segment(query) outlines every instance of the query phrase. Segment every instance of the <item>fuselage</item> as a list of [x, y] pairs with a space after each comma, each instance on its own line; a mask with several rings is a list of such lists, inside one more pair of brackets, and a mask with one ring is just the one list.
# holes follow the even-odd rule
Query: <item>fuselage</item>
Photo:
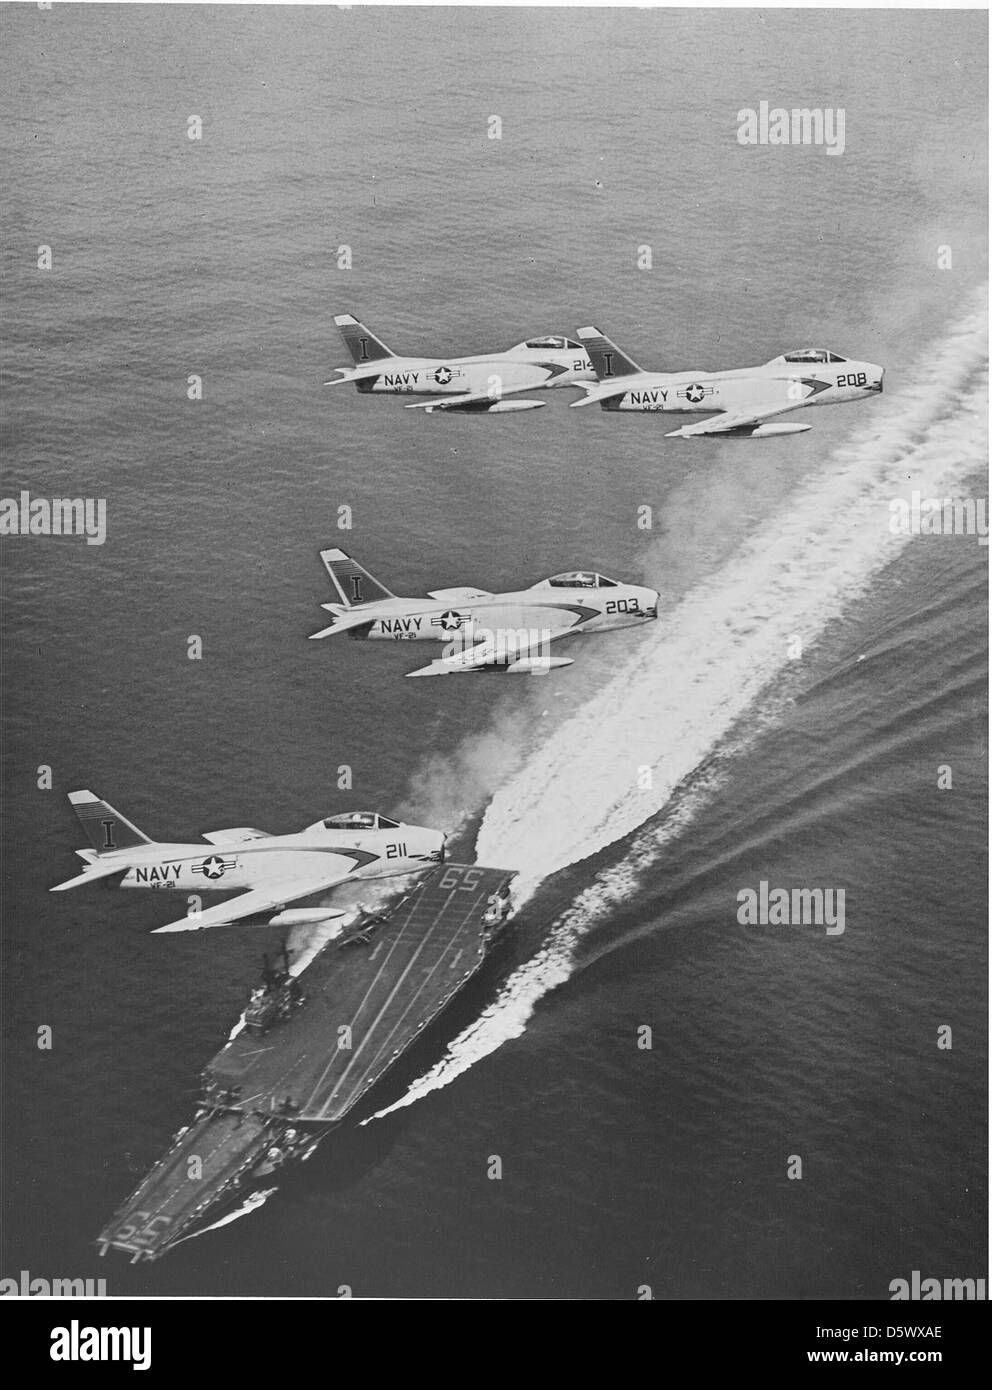
[[466, 358], [391, 357], [375, 363], [373, 368], [341, 368], [341, 382], [354, 381], [361, 393], [416, 394], [437, 396], [460, 395], [481, 390], [495, 397], [519, 390], [544, 389], [596, 381], [590, 358], [580, 345], [564, 348], [533, 348], [522, 345], [506, 352]]
[[736, 412], [753, 408], [792, 404], [794, 408], [841, 403], [881, 393], [884, 373], [876, 364], [847, 360], [811, 363], [789, 362], [783, 357], [763, 366], [716, 372], [685, 371], [674, 374], [644, 372], [621, 380], [625, 389], [619, 393], [620, 380], [604, 381], [590, 392], [590, 402], [599, 400], [605, 410], [622, 411], [698, 413]]
[[369, 625], [351, 629], [350, 635], [361, 639], [401, 641], [433, 640], [460, 646], [472, 645], [490, 634], [507, 636], [514, 633], [551, 632], [566, 628], [581, 633], [638, 625], [657, 616], [658, 592], [639, 586], [617, 584], [594, 588], [555, 587], [552, 580], [543, 585], [532, 589], [474, 599], [465, 602], [399, 597], [351, 609], [351, 613], [366, 611]]
[[[296, 873], [312, 876], [315, 867], [331, 876], [375, 878], [407, 873], [443, 860], [445, 835], [438, 830], [388, 821], [383, 828], [344, 830], [321, 821], [294, 835], [264, 836], [241, 843], [190, 844], [186, 843], [153, 843], [114, 852], [122, 863], [121, 887], [158, 889], [196, 893], [264, 888], [276, 880], [290, 884]], [[110, 863], [113, 853], [100, 856], [100, 863]], [[287, 889], [287, 900], [292, 901], [292, 889]]]

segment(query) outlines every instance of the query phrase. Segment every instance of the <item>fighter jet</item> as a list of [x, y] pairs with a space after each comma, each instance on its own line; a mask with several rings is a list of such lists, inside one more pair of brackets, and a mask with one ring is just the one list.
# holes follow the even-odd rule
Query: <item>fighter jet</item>
[[788, 352], [762, 366], [713, 372], [694, 369], [670, 373], [644, 371], [596, 327], [579, 328], [577, 335], [590, 355], [599, 384], [585, 387], [586, 397], [571, 404], [579, 407], [598, 402], [603, 410], [684, 413], [706, 413], [710, 418], [669, 431], [665, 437], [693, 438], [711, 435], [729, 435], [756, 438], [805, 432], [812, 426], [795, 422], [764, 423], [774, 417], [803, 407], [857, 400], [883, 392], [884, 369], [874, 364], [848, 359], [824, 349], [801, 349]]
[[154, 842], [114, 808], [88, 790], [69, 792], [69, 800], [93, 848], [75, 851], [87, 866], [81, 874], [51, 888], [57, 892], [120, 874], [119, 888], [146, 888], [198, 895], [212, 891], [248, 890], [233, 900], [186, 916], [154, 930], [161, 932], [197, 930], [251, 918], [276, 927], [324, 922], [346, 914], [321, 905], [287, 909], [287, 905], [323, 893], [348, 880], [407, 874], [444, 862], [444, 832], [398, 822], [373, 812], [353, 812], [322, 819], [298, 833], [278, 836], [247, 827], [210, 831], [201, 837], [213, 848], [205, 850], [202, 844]]
[[410, 676], [434, 676], [499, 669], [520, 674], [534, 674], [573, 664], [573, 658], [548, 656], [547, 645], [565, 636], [641, 624], [657, 617], [659, 594], [654, 589], [622, 584], [590, 570], [558, 574], [522, 591], [499, 594], [468, 587], [430, 591], [427, 598], [397, 597], [341, 549], [322, 550], [321, 557], [339, 599], [322, 605], [336, 621], [310, 637], [315, 640], [344, 632], [357, 639], [441, 641], [448, 645], [444, 654], [425, 667], [406, 673]]
[[335, 368], [341, 375], [323, 384], [330, 386], [354, 382], [359, 393], [424, 395], [429, 399], [410, 403], [409, 409], [454, 410], [499, 413], [542, 408], [544, 401], [505, 399], [520, 392], [596, 382], [592, 364], [581, 345], [563, 336], [552, 335], [533, 338], [506, 351], [462, 358], [435, 358], [396, 356], [374, 333], [348, 313], [334, 317], [354, 360], [354, 366]]

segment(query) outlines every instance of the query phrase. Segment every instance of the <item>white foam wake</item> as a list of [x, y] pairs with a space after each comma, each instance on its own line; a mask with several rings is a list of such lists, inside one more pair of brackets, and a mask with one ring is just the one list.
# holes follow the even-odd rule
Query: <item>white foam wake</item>
[[[550, 875], [628, 836], [663, 807], [775, 683], [795, 679], [804, 656], [829, 624], [853, 602], [914, 537], [892, 533], [890, 502], [918, 490], [924, 496], [944, 496], [985, 465], [987, 458], [987, 290], [979, 302], [925, 358], [899, 391], [874, 403], [866, 423], [754, 533], [732, 557], [654, 625], [605, 686], [535, 749], [492, 797], [478, 833], [477, 862], [517, 869], [516, 900], [522, 903]], [[390, 1110], [439, 1088], [524, 1028], [537, 1000], [570, 976], [575, 941], [627, 894], [663, 842], [678, 834], [712, 790], [712, 780], [691, 786], [675, 817], [638, 838], [623, 862], [602, 872], [555, 924], [543, 948], [507, 980], [494, 1005], [452, 1042], [445, 1057]]]

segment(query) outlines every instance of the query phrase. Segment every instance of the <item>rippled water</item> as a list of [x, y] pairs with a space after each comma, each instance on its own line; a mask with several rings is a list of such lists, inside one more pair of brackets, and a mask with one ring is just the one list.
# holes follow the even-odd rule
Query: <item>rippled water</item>
[[[13, 540], [4, 547], [5, 1272], [108, 1276], [115, 1292], [355, 1293], [627, 1298], [643, 1283], [669, 1298], [876, 1298], [913, 1269], [966, 1278], [984, 1260], [986, 550], [970, 537], [892, 537], [888, 503], [917, 489], [984, 495], [984, 15], [963, 13], [688, 13], [500, 11], [24, 6], [4, 11], [3, 492], [107, 498], [107, 542]], [[63, 793], [89, 785], [160, 838], [242, 823], [284, 832], [357, 802], [461, 827], [464, 851], [519, 870], [528, 894], [511, 957], [455, 1004], [445, 1026], [382, 1091], [384, 1117], [337, 1136], [261, 1210], [144, 1270], [95, 1258], [91, 1238], [190, 1109], [200, 1067], [226, 1036], [270, 931], [148, 937], [162, 910], [155, 895], [45, 892], [69, 873], [78, 834]], [[319, 385], [344, 358], [331, 316], [356, 312], [398, 351], [466, 353], [595, 322], [648, 367], [750, 365], [807, 342], [886, 364], [883, 399], [811, 414], [810, 434], [762, 443], [665, 441], [660, 421], [567, 409], [568, 391], [528, 416], [436, 418]], [[648, 630], [570, 644], [576, 665], [540, 681], [405, 682], [410, 649], [308, 642], [327, 592], [318, 549], [342, 542], [397, 592], [471, 584], [499, 591], [581, 564], [661, 588], [663, 616]], [[738, 146], [736, 112], [760, 102], [846, 106], [846, 154]], [[845, 888], [845, 934], [737, 924], [737, 891], [760, 882]], [[343, 763], [354, 768], [353, 798], [336, 790]], [[784, 1178], [790, 1154], [804, 1157], [802, 1182]], [[54, 271], [35, 269], [40, 244], [53, 246]], [[203, 141], [185, 139], [189, 114], [204, 118]], [[39, 1024], [54, 1027], [52, 1052], [34, 1046]], [[54, 794], [36, 788], [41, 764], [52, 766]], [[189, 375], [203, 377], [203, 401], [186, 400]]]

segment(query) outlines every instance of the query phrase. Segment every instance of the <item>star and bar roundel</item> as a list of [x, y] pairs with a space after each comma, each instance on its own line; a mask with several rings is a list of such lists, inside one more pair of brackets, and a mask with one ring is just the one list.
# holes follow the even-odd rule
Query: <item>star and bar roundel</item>
[[191, 866], [193, 873], [203, 874], [205, 878], [213, 880], [221, 878], [227, 870], [235, 868], [237, 864], [237, 859], [225, 859], [218, 855], [207, 856], [201, 864]]
[[703, 401], [706, 396], [714, 394], [714, 388], [704, 386], [698, 383], [691, 383], [683, 390], [677, 391], [677, 396], [682, 397], [691, 403], [697, 404]]
[[454, 611], [448, 611], [431, 619], [432, 626], [438, 626], [445, 632], [459, 631], [469, 620], [468, 615], [462, 615]]

